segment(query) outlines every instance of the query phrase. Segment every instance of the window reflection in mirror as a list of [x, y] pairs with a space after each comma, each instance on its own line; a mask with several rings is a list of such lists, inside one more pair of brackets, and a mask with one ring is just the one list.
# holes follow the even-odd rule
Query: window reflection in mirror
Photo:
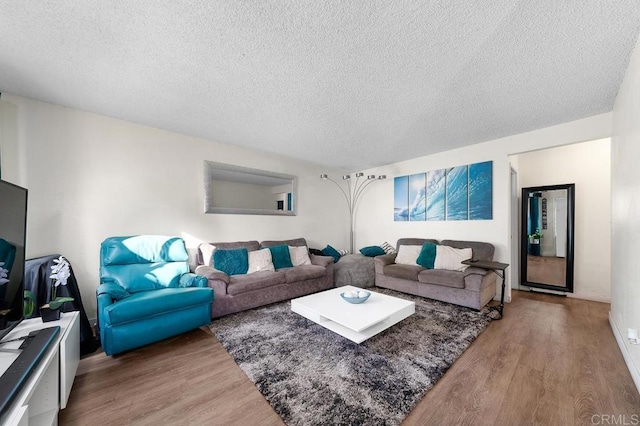
[[205, 195], [205, 213], [248, 214], [289, 215], [295, 215], [296, 185], [296, 177], [289, 175], [208, 161], [204, 161]]

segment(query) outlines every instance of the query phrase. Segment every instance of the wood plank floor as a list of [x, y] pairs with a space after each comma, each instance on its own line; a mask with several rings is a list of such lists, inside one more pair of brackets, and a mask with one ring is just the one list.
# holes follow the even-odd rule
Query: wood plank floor
[[[640, 397], [622, 358], [608, 322], [609, 304], [514, 291], [513, 301], [506, 306], [504, 319], [492, 323], [467, 350], [405, 420], [403, 425], [519, 425], [530, 424], [553, 425], [584, 425], [603, 424], [601, 415], [611, 415], [631, 423], [640, 413]], [[60, 413], [61, 425], [283, 425], [281, 420], [208, 329], [200, 329], [120, 356], [110, 357], [97, 353], [82, 359], [67, 408]]]

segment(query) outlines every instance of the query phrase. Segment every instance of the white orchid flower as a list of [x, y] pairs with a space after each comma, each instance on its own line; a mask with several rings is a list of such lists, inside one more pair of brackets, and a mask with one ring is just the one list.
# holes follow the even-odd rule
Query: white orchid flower
[[5, 262], [0, 262], [0, 285], [3, 285], [9, 282], [8, 276], [9, 270], [4, 268]]
[[57, 259], [52, 260], [55, 264], [51, 267], [52, 273], [50, 277], [54, 282], [54, 286], [56, 287], [60, 285], [66, 285], [67, 281], [70, 276], [70, 265], [68, 261], [62, 256]]

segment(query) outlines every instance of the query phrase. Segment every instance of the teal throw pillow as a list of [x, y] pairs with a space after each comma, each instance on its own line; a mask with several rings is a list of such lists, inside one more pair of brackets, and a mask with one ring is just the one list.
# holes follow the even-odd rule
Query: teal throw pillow
[[373, 257], [383, 255], [387, 253], [379, 246], [368, 246], [360, 249], [360, 253], [368, 257]]
[[248, 269], [248, 250], [245, 248], [241, 248], [237, 249], [223, 249], [215, 250], [213, 256], [213, 263], [215, 268], [229, 275], [235, 275], [246, 274]]
[[275, 269], [277, 270], [282, 268], [293, 267], [293, 265], [290, 257], [290, 253], [288, 245], [279, 245], [275, 246], [269, 247], [270, 253], [271, 251], [272, 261]]
[[336, 249], [329, 245], [327, 245], [322, 251], [323, 255], [327, 256], [331, 256], [334, 260], [334, 264], [338, 262], [341, 256], [339, 252]]
[[426, 242], [423, 245], [419, 255], [416, 261], [417, 264], [427, 269], [434, 269], [434, 265], [436, 256], [436, 243]]

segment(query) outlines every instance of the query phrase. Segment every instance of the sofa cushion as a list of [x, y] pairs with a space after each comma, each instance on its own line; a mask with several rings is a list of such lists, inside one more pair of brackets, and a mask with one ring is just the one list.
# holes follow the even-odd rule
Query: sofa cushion
[[157, 235], [140, 235], [142, 236], [119, 237], [111, 237], [106, 239], [101, 246], [102, 266], [117, 265], [187, 261], [188, 259], [188, 253], [185, 246], [184, 240], [178, 237], [163, 236]]
[[213, 255], [214, 267], [230, 276], [233, 275], [246, 274], [248, 269], [248, 252], [246, 248], [240, 248], [236, 249], [216, 249]]
[[415, 281], [418, 281], [418, 276], [420, 272], [425, 270], [423, 267], [416, 265], [391, 264], [384, 267], [384, 275], [392, 277]]
[[280, 245], [278, 246], [270, 246], [269, 249], [271, 252], [272, 257], [272, 261], [276, 270], [293, 266], [290, 255], [289, 249], [287, 245]]
[[472, 259], [472, 248], [457, 249], [449, 246], [443, 246], [441, 245], [436, 247], [436, 256], [434, 265], [434, 269], [442, 269], [452, 271], [464, 271], [468, 266], [461, 263], [462, 261]]
[[437, 245], [433, 243], [429, 242], [425, 242], [422, 246], [421, 250], [416, 262], [418, 265], [423, 267], [427, 269], [434, 269], [435, 260], [436, 256], [436, 249]]
[[396, 249], [387, 242], [385, 241], [384, 243], [379, 246], [384, 250], [386, 254], [392, 254], [397, 252]]
[[230, 281], [227, 287], [227, 293], [230, 295], [235, 295], [251, 291], [262, 289], [276, 285], [285, 283], [285, 275], [283, 272], [273, 271], [263, 271], [245, 275], [237, 275], [230, 277]]
[[484, 242], [468, 241], [447, 240], [443, 240], [440, 245], [450, 246], [456, 248], [471, 248], [473, 252], [473, 260], [493, 260], [495, 248], [492, 244]]
[[275, 269], [273, 264], [272, 259], [271, 251], [267, 248], [263, 249], [248, 252], [248, 267], [247, 274], [250, 274], [262, 271], [274, 271]]
[[282, 245], [295, 246], [293, 247], [303, 246], [307, 247], [307, 241], [303, 238], [295, 238], [297, 239], [281, 240], [280, 241], [274, 240], [269, 240], [260, 242], [261, 247], [265, 247], [265, 248]]
[[379, 246], [368, 246], [360, 249], [360, 253], [368, 257], [373, 257], [383, 255], [387, 253]]
[[295, 267], [283, 269], [286, 278], [286, 282], [289, 283], [298, 282], [313, 279], [320, 278], [325, 276], [327, 272], [326, 268], [321, 266], [315, 265], [303, 265]]
[[124, 265], [113, 265], [100, 267], [100, 277], [103, 282], [111, 281], [115, 281], [130, 293], [134, 293], [142, 291], [148, 291], [161, 288], [175, 288], [179, 286], [179, 281], [182, 274], [189, 272], [188, 264], [185, 262], [170, 262], [166, 263], [147, 263]]
[[292, 266], [308, 265], [311, 264], [308, 248], [305, 246], [288, 246], [291, 260]]
[[246, 248], [248, 252], [260, 249], [260, 244], [256, 241], [240, 241], [238, 242], [225, 242], [203, 243], [198, 246], [197, 263], [199, 265], [204, 265], [213, 266], [213, 252], [217, 249], [229, 249]]
[[327, 245], [322, 251], [323, 255], [332, 257], [334, 261], [334, 263], [337, 263], [340, 259], [341, 256], [339, 252], [333, 247], [329, 245]]
[[400, 249], [398, 248], [402, 245], [422, 246], [425, 242], [430, 242], [438, 245], [438, 241], [434, 239], [412, 238], [401, 238], [397, 240], [396, 249]]
[[126, 298], [107, 306], [101, 313], [105, 316], [106, 323], [113, 325], [126, 323], [132, 321], [138, 321], [145, 318], [198, 305], [209, 303], [213, 300], [213, 293], [210, 288], [206, 288], [188, 287], [190, 288], [169, 288], [135, 293]]
[[422, 248], [422, 244], [420, 245], [403, 245], [399, 246], [397, 255], [395, 259], [395, 263], [405, 265], [419, 266], [417, 263], [417, 259], [420, 253]]
[[459, 288], [465, 288], [465, 273], [456, 271], [432, 269], [427, 269], [422, 271], [418, 275], [418, 281], [422, 283], [439, 285], [448, 287]]

